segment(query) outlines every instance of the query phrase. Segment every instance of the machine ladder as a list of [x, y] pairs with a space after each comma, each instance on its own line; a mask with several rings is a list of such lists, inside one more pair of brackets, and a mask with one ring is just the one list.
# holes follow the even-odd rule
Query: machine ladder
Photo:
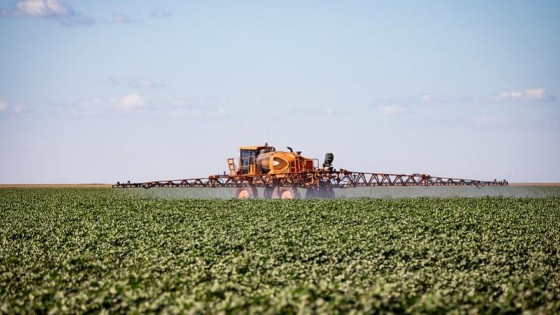
[[233, 158], [227, 158], [227, 162], [229, 171], [229, 175], [231, 176], [235, 176], [237, 172], [235, 163], [235, 159]]

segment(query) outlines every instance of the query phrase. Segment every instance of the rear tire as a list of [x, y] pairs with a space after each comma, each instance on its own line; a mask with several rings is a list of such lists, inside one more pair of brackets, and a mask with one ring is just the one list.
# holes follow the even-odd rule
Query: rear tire
[[236, 198], [243, 199], [253, 199], [258, 197], [258, 195], [256, 187], [242, 187], [236, 189], [234, 195]]
[[335, 199], [335, 197], [334, 190], [330, 187], [322, 187], [318, 189], [312, 188], [308, 188], [305, 197], [307, 199]]
[[305, 199], [315, 199], [319, 198], [318, 196], [318, 192], [317, 190], [312, 188], [308, 188], [305, 195]]
[[263, 193], [263, 198], [266, 199], [272, 199], [274, 194], [274, 190], [275, 190], [273, 186], [266, 186]]
[[281, 187], [279, 188], [274, 190], [272, 198], [275, 199], [301, 199], [301, 196], [299, 192], [296, 188], [286, 187]]
[[333, 189], [331, 188], [328, 189], [327, 188], [325, 194], [327, 199], [335, 199], [335, 194]]

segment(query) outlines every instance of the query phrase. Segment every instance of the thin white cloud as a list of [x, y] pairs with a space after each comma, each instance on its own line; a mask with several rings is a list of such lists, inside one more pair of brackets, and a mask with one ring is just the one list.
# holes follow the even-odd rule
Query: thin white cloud
[[144, 99], [140, 96], [136, 94], [131, 94], [121, 97], [112, 96], [106, 97], [96, 97], [79, 101], [73, 104], [62, 104], [59, 108], [59, 112], [69, 114], [80, 116], [89, 116], [110, 115], [111, 113], [122, 112], [133, 112], [146, 108]]
[[50, 19], [58, 22], [64, 25], [70, 26], [75, 25], [86, 25], [94, 23], [94, 20], [75, 11], [70, 7], [57, 0], [22, 0], [15, 3], [12, 8], [0, 10], [0, 17], [24, 17], [44, 19]]
[[20, 114], [27, 111], [28, 110], [26, 106], [22, 105], [9, 105], [6, 101], [0, 100], [0, 112], [9, 112], [15, 114]]
[[435, 100], [435, 99], [434, 95], [430, 94], [425, 94], [420, 97], [421, 101], [426, 102], [431, 102]]
[[129, 95], [124, 97], [120, 100], [119, 105], [121, 108], [128, 109], [134, 109], [143, 107], [145, 102], [143, 98], [136, 94], [131, 94]]
[[189, 107], [196, 106], [193, 104], [197, 103], [197, 101], [196, 99], [188, 98], [177, 98], [179, 99], [174, 99], [171, 103], [172, 106], [179, 107]]
[[[304, 115], [313, 117], [328, 116], [342, 116], [348, 114], [347, 107], [344, 110], [337, 106], [331, 105], [302, 105], [298, 104], [298, 105], [291, 107], [291, 111], [294, 111]], [[287, 106], [285, 105], [276, 105], [279, 106]], [[273, 100], [268, 103], [275, 101]]]
[[513, 101], [518, 102], [554, 102], [555, 98], [551, 95], [543, 88], [536, 88], [534, 89], [530, 89], [519, 91], [505, 91], [501, 93], [497, 96], [492, 98], [491, 100], [497, 102]]
[[120, 97], [113, 96], [105, 97], [98, 97], [87, 99], [72, 103], [60, 103], [57, 109], [58, 114], [82, 117], [113, 117], [117, 116], [162, 118], [169, 117], [174, 118], [203, 119], [218, 118], [227, 116], [227, 112], [223, 108], [223, 104], [212, 104], [203, 99], [181, 99], [153, 101], [146, 100], [138, 94], [131, 94]]
[[470, 123], [476, 125], [477, 127], [496, 128], [513, 128], [518, 130], [521, 129], [536, 129], [540, 130], [547, 129], [560, 129], [560, 119], [557, 117], [519, 117], [497, 114], [499, 115], [481, 115], [470, 118]]
[[66, 7], [56, 0], [30, 0], [26, 1], [23, 1], [16, 3], [17, 12], [27, 15], [35, 17], [42, 17], [63, 16], [68, 15], [70, 11]]
[[204, 110], [200, 108], [175, 108], [177, 109], [172, 109], [160, 111], [159, 114], [163, 114], [163, 116], [178, 118], [207, 118], [224, 117], [226, 114], [225, 110], [221, 109], [208, 109]]
[[329, 106], [324, 109], [324, 113], [327, 115], [337, 115], [337, 116], [341, 114], [342, 112], [337, 108], [333, 106]]
[[480, 115], [482, 116], [473, 117], [470, 121], [476, 125], [482, 126], [486, 126], [505, 127], [514, 125], [517, 121], [513, 119], [510, 117], [500, 116]]
[[171, 102], [161, 102], [162, 105], [157, 108], [156, 111], [159, 115], [172, 117], [193, 118], [210, 118], [223, 117], [227, 115], [227, 112], [220, 106], [213, 104], [207, 100], [203, 100], [194, 98], [180, 98], [172, 100]]
[[135, 23], [139, 21], [136, 19], [131, 18], [125, 14], [115, 14], [110, 22], [117, 24], [124, 24]]
[[151, 17], [154, 18], [164, 18], [171, 17], [172, 15], [172, 14], [169, 10], [163, 9], [154, 9], [150, 14]]
[[153, 80], [146, 78], [135, 79], [129, 78], [125, 78], [121, 79], [110, 79], [110, 82], [116, 85], [122, 86], [126, 86], [138, 88], [157, 88], [166, 87], [166, 85], [158, 82], [154, 82]]
[[142, 87], [153, 87], [155, 86], [154, 82], [148, 79], [142, 79], [137, 82], [136, 83], [137, 86]]
[[378, 112], [382, 115], [386, 116], [398, 114], [402, 114], [406, 112], [406, 108], [405, 108], [401, 106], [378, 106], [377, 109]]
[[22, 113], [26, 111], [27, 111], [27, 107], [23, 105], [16, 105], [15, 107], [14, 105], [13, 112], [17, 114]]
[[402, 107], [404, 103], [405, 105], [427, 104], [459, 104], [474, 103], [478, 101], [486, 101], [489, 99], [478, 99], [473, 97], [465, 96], [461, 96], [439, 95], [428, 93], [412, 96], [405, 96], [382, 98], [373, 99], [371, 103], [375, 106], [386, 106], [395, 107], [393, 106]]
[[70, 114], [76, 116], [88, 116], [92, 117], [101, 115], [107, 111], [114, 110], [117, 106], [117, 98], [113, 96], [106, 98], [101, 98], [97, 97], [83, 100], [79, 101], [75, 104], [62, 104], [58, 109], [59, 112], [63, 114]]

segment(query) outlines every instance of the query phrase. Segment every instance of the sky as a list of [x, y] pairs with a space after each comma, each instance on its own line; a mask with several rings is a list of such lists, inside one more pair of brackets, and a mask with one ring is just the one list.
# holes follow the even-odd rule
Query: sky
[[288, 145], [322, 161], [326, 152], [334, 153], [334, 167], [356, 171], [394, 173], [416, 173], [485, 180], [506, 179], [512, 182], [560, 182], [560, 1], [552, 0], [401, 1], [397, 0], [302, 1], [68, 0], [0, 0], [0, 183], [107, 183], [201, 177], [227, 171], [226, 158], [238, 156], [238, 147], [268, 143], [283, 151]]

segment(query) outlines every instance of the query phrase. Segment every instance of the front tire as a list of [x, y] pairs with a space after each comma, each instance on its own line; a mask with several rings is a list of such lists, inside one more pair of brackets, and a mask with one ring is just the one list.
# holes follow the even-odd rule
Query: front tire
[[258, 197], [258, 195], [256, 187], [241, 187], [236, 189], [234, 195], [236, 198], [243, 199], [253, 199]]
[[272, 198], [275, 199], [301, 199], [301, 196], [299, 192], [296, 188], [286, 187], [281, 187], [279, 188], [274, 190]]

